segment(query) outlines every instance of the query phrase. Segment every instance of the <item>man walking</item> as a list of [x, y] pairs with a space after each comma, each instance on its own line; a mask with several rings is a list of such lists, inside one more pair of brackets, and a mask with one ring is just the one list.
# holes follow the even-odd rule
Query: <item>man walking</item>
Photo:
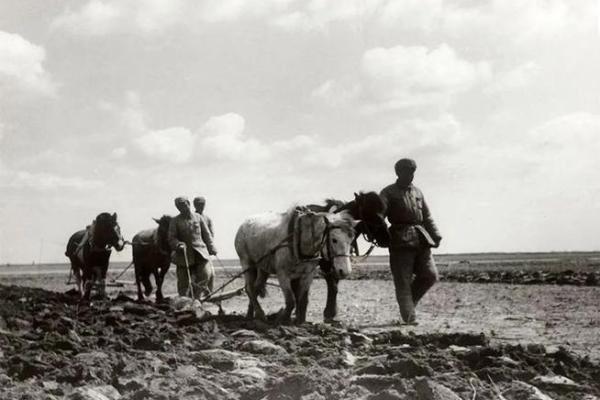
[[386, 206], [386, 215], [390, 224], [391, 243], [389, 248], [390, 258], [390, 265], [394, 281], [397, 301], [399, 305], [401, 317], [405, 323], [416, 324], [415, 306], [422, 297], [435, 283], [438, 279], [438, 273], [431, 252], [431, 247], [438, 247], [442, 238], [437, 229], [421, 191], [412, 184], [417, 166], [414, 160], [405, 158], [400, 160], [395, 164], [396, 182], [386, 187], [381, 191], [380, 195]]
[[[208, 226], [201, 216], [191, 211], [190, 202], [186, 197], [176, 197], [175, 206], [181, 213], [171, 219], [168, 236], [172, 252], [172, 261], [176, 266], [178, 295], [183, 296], [192, 296], [198, 299], [204, 294], [212, 292], [214, 284], [214, 270], [208, 256], [217, 254]], [[191, 286], [191, 293], [187, 293]]]
[[204, 210], [206, 205], [206, 201], [205, 197], [201, 196], [199, 196], [194, 198], [193, 203], [195, 210], [196, 213], [201, 215], [204, 219], [213, 238], [214, 240], [214, 233], [212, 221], [205, 213], [204, 215]]

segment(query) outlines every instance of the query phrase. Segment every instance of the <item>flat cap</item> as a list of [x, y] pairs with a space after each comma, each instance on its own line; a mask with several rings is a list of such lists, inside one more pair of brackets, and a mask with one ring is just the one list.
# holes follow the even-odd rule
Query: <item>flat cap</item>
[[175, 198], [174, 202], [176, 206], [180, 204], [187, 203], [189, 204], [189, 199], [186, 197], [184, 196], [180, 196]]
[[417, 168], [416, 162], [412, 159], [406, 158], [402, 158], [396, 162], [395, 167], [394, 165], [395, 171], [402, 170], [410, 170], [415, 171]]

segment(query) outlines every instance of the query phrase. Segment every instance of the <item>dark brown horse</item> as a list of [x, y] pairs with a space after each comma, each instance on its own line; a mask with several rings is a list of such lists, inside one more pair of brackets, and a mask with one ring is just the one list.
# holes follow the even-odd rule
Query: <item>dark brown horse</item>
[[[151, 294], [153, 288], [150, 279], [150, 275], [153, 274], [156, 285], [156, 301], [159, 302], [163, 301], [162, 287], [164, 278], [170, 267], [170, 249], [168, 241], [168, 232], [171, 216], [164, 215], [159, 219], [153, 219], [159, 226], [156, 228], [142, 231], [137, 233], [132, 240], [132, 248], [134, 269], [138, 295], [138, 299], [142, 300]], [[144, 287], [144, 291], [142, 293], [142, 283]]]
[[65, 254], [70, 259], [72, 271], [75, 277], [78, 290], [83, 300], [89, 301], [92, 287], [96, 282], [98, 286], [98, 295], [105, 296], [105, 282], [112, 246], [119, 252], [124, 248], [125, 242], [121, 234], [116, 213], [112, 214], [104, 212], [97, 216], [95, 220], [86, 229], [75, 232], [69, 239]]
[[[345, 202], [334, 199], [325, 199], [325, 205], [312, 205], [306, 206], [311, 210], [318, 212], [327, 211], [336, 213], [346, 210], [351, 214], [353, 218], [361, 221], [355, 227], [356, 235], [353, 242], [354, 253], [358, 256], [358, 248], [357, 241], [358, 237], [362, 235], [366, 240], [374, 245], [381, 247], [388, 247], [390, 242], [390, 235], [384, 218], [385, 206], [378, 194], [374, 192], [354, 193], [355, 199], [349, 202]], [[327, 300], [324, 312], [324, 317], [325, 321], [333, 321], [337, 314], [337, 300], [338, 286], [340, 278], [336, 273], [330, 261], [322, 258], [319, 264], [322, 273], [327, 284]]]

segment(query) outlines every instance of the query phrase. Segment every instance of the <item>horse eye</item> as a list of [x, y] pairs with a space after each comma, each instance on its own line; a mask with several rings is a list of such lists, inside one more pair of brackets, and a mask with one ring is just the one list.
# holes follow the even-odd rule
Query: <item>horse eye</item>
[[334, 243], [337, 243], [338, 241], [338, 240], [334, 238], [333, 240], [332, 238], [332, 242]]

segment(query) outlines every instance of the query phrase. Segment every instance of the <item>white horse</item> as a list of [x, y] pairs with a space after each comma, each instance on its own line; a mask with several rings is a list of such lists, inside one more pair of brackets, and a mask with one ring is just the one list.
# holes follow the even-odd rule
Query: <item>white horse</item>
[[248, 218], [238, 229], [235, 239], [235, 247], [244, 272], [247, 294], [249, 298], [247, 318], [265, 319], [265, 314], [257, 299], [258, 295], [264, 297], [266, 283], [269, 275], [276, 274], [285, 299], [285, 307], [278, 316], [278, 322], [289, 322], [292, 311], [296, 307], [296, 323], [305, 322], [309, 288], [321, 257], [330, 260], [339, 276], [344, 277], [350, 274], [351, 270], [350, 254], [351, 244], [355, 234], [354, 227], [358, 222], [353, 219], [349, 213], [345, 212], [334, 214], [322, 212], [314, 212], [300, 208], [293, 208], [284, 213], [265, 213]]

